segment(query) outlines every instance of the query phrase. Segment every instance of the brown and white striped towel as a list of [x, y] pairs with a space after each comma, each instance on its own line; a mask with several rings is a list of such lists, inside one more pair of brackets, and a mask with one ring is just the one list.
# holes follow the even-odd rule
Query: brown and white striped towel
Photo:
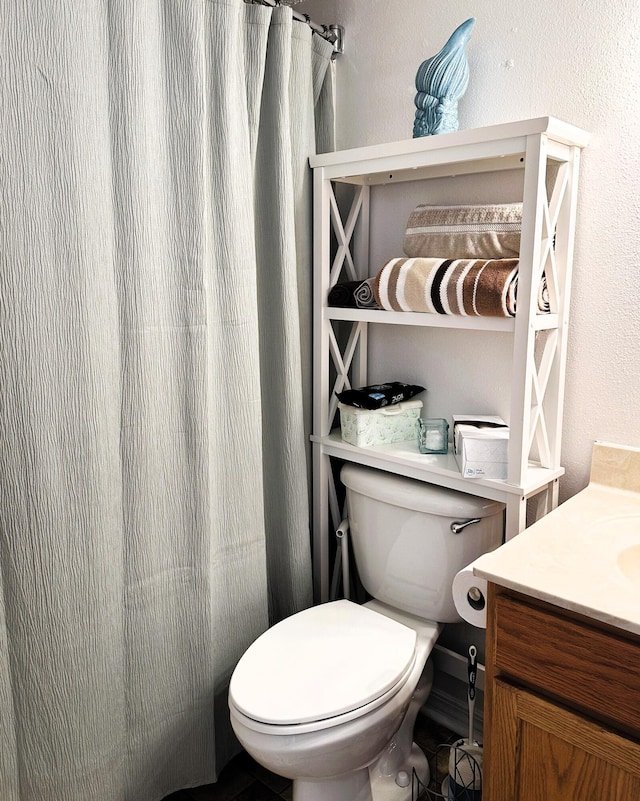
[[[515, 317], [518, 273], [518, 259], [482, 260], [476, 259], [396, 258], [387, 262], [377, 275], [374, 286], [376, 301], [382, 309], [394, 311], [407, 311], [470, 316]], [[547, 311], [542, 304], [539, 300], [540, 311]], [[544, 294], [540, 290], [539, 298]]]
[[455, 205], [437, 206], [422, 204], [416, 207], [407, 221], [403, 250], [408, 257], [429, 257], [500, 259], [518, 257], [520, 245], [522, 212], [522, 203], [481, 205]]

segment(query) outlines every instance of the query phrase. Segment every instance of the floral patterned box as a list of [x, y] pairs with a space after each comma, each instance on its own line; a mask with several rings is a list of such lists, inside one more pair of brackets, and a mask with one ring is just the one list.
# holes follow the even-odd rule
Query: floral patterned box
[[389, 444], [412, 440], [417, 444], [418, 428], [418, 422], [423, 404], [421, 400], [410, 400], [374, 410], [362, 409], [339, 403], [342, 439], [350, 444], [360, 447], [369, 447], [384, 444]]

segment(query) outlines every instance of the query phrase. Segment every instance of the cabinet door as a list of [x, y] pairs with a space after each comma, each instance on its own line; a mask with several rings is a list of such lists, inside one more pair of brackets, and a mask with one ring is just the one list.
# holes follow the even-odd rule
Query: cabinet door
[[497, 679], [494, 685], [489, 763], [485, 765], [485, 780], [483, 798], [487, 801], [638, 801], [640, 797], [640, 745], [567, 710]]

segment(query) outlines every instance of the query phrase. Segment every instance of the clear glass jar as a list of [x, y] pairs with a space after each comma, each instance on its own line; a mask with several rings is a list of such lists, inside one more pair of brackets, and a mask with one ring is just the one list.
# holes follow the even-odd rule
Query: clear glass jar
[[429, 453], [444, 454], [448, 453], [448, 432], [449, 426], [447, 421], [442, 418], [419, 418], [418, 439], [418, 445], [420, 453], [429, 454]]

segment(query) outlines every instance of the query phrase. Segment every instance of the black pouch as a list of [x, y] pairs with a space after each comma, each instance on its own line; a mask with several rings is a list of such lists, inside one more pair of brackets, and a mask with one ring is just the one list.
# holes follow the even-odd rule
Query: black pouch
[[347, 390], [335, 394], [342, 403], [358, 408], [373, 410], [405, 401], [425, 390], [423, 386], [407, 384], [400, 382], [391, 382], [382, 384]]

